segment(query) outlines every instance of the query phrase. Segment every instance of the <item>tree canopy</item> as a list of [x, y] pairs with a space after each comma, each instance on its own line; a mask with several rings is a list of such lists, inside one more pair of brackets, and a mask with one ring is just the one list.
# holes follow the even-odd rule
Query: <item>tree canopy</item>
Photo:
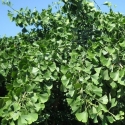
[[[32, 11], [29, 9], [24, 9], [9, 11], [8, 15], [11, 21], [14, 21], [16, 25], [22, 28], [22, 32], [13, 37], [4, 37], [0, 39], [0, 109], [1, 125], [41, 125], [39, 124], [48, 125], [94, 125], [109, 125], [113, 123], [113, 125], [121, 125], [125, 124], [125, 68], [124, 66], [125, 62], [125, 17], [122, 13], [115, 13], [108, 2], [104, 3], [109, 7], [109, 13], [102, 12], [100, 9], [95, 8], [94, 2], [86, 0], [62, 0], [58, 12], [52, 12], [52, 8], [50, 5], [47, 10], [42, 10], [42, 12]], [[4, 3], [12, 8], [10, 2], [4, 2]], [[30, 31], [27, 30], [27, 26], [32, 26]], [[16, 15], [13, 11], [17, 11]]]

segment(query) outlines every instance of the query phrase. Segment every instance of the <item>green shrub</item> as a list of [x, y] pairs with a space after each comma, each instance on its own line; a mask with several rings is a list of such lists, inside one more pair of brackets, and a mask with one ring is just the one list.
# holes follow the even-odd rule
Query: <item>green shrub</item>
[[[57, 12], [53, 13], [51, 7], [41, 12], [35, 11], [32, 12], [30, 9], [20, 9], [16, 15], [9, 11], [8, 15], [12, 21], [14, 21], [16, 25], [22, 27], [22, 31], [14, 37], [4, 37], [0, 39], [0, 107], [1, 125], [26, 125], [31, 124], [35, 125], [39, 124], [52, 125], [85, 125], [83, 124], [89, 125], [96, 124], [109, 125], [113, 123], [113, 125], [120, 125], [125, 124], [124, 116], [125, 108], [125, 74], [125, 70], [124, 66], [125, 62], [124, 54], [125, 46], [125, 16], [119, 13], [115, 13], [110, 7], [109, 13], [105, 13], [95, 9], [93, 3], [85, 0], [63, 0], [63, 5]], [[33, 28], [29, 31], [27, 30], [27, 26], [33, 26]]]

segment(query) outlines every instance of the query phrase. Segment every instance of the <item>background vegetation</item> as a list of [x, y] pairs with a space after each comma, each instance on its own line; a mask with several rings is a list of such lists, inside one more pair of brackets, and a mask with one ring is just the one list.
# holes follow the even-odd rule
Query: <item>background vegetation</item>
[[[17, 14], [9, 11], [8, 15], [12, 21], [14, 21], [17, 26], [22, 27], [22, 31], [14, 37], [4, 37], [0, 39], [0, 109], [1, 125], [26, 125], [30, 124], [35, 125], [65, 125], [109, 125], [113, 123], [113, 125], [124, 125], [125, 123], [124, 116], [125, 118], [125, 90], [125, 56], [124, 52], [125, 48], [125, 16], [119, 13], [114, 13], [109, 2], [104, 3], [109, 7], [109, 13], [104, 13], [99, 9], [95, 9], [93, 2], [85, 0], [62, 0], [58, 11], [53, 14], [51, 6], [46, 10], [41, 11], [43, 12], [33, 11], [33, 12], [29, 9], [24, 9], [16, 10]], [[10, 2], [4, 2], [4, 3], [12, 8]], [[29, 31], [27, 30], [27, 26], [32, 26], [33, 28]]]

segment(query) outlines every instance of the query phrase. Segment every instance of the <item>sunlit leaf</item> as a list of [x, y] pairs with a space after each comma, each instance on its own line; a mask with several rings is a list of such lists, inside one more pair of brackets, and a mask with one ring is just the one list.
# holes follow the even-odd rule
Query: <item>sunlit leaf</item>
[[88, 121], [88, 115], [87, 111], [85, 111], [81, 113], [77, 113], [75, 114], [77, 119], [82, 122], [85, 123]]
[[115, 81], [117, 81], [119, 78], [119, 70], [115, 72], [111, 72], [110, 74], [110, 77]]

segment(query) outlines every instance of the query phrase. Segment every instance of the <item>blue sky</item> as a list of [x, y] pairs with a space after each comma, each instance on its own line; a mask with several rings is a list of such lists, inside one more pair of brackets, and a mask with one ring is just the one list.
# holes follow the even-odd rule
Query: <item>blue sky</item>
[[[14, 24], [16, 23], [10, 21], [7, 15], [8, 10], [9, 10], [11, 9], [7, 6], [2, 4], [2, 1], [0, 1], [0, 37], [3, 37], [3, 35], [10, 36], [14, 36], [19, 32], [22, 30]], [[52, 2], [56, 2], [59, 0], [10, 0], [13, 5], [13, 7], [15, 10], [19, 10], [21, 8], [25, 8], [27, 7], [32, 10], [36, 7], [37, 10], [40, 11], [47, 8], [50, 3], [51, 6]], [[122, 13], [125, 13], [125, 0], [107, 0], [110, 1], [113, 5], [117, 5], [116, 9], [115, 7], [114, 10], [114, 11], [118, 12], [118, 11]], [[107, 1], [105, 0], [95, 0], [96, 2], [100, 7], [102, 11], [106, 11], [107, 13], [108, 9], [108, 8], [102, 4]]]

